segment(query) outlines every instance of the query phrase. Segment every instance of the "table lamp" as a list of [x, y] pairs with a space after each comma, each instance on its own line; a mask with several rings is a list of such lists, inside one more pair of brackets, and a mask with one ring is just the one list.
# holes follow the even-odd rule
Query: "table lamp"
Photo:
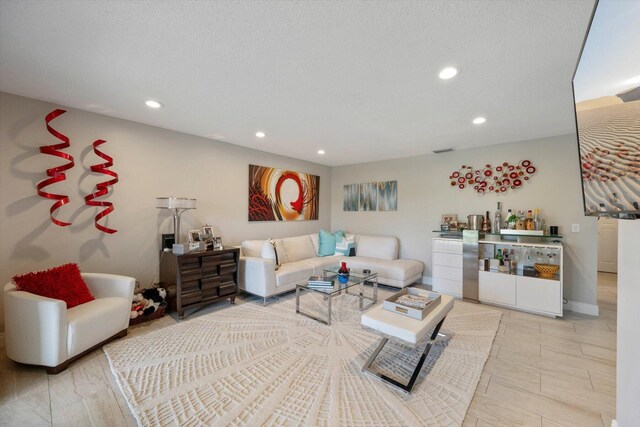
[[173, 213], [175, 243], [179, 243], [180, 229], [180, 215], [187, 210], [196, 208], [196, 199], [176, 197], [171, 196], [169, 197], [156, 197], [156, 208], [168, 209]]

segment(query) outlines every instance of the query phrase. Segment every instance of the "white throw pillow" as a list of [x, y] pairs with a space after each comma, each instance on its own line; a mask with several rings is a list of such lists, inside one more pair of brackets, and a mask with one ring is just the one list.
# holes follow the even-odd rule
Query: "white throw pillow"
[[336, 250], [334, 256], [350, 256], [351, 249], [355, 248], [355, 236], [353, 235], [343, 236], [343, 238], [336, 242]]
[[280, 262], [278, 254], [278, 250], [277, 250], [275, 241], [269, 238], [264, 243], [262, 249], [261, 256], [262, 258], [271, 259], [275, 261], [275, 268], [277, 271], [280, 266]]

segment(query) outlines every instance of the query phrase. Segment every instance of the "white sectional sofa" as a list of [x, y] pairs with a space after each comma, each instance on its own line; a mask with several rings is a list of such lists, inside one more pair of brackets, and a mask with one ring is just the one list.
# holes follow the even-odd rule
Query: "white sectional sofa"
[[318, 256], [318, 234], [304, 235], [274, 240], [280, 266], [276, 271], [276, 260], [262, 257], [265, 240], [250, 240], [242, 242], [240, 255], [239, 278], [239, 287], [249, 293], [265, 298], [295, 289], [296, 284], [305, 283], [311, 275], [320, 275], [325, 267], [339, 264], [346, 260], [348, 268], [367, 269], [377, 273], [379, 283], [399, 288], [403, 288], [420, 280], [424, 269], [423, 263], [415, 260], [398, 259], [399, 241], [394, 237], [354, 235], [355, 249], [355, 256]]

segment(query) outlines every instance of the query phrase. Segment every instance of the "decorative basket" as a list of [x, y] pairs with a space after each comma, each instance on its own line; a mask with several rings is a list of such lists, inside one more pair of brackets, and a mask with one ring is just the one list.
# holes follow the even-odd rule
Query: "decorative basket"
[[160, 305], [152, 314], [148, 315], [140, 315], [134, 319], [130, 319], [129, 324], [131, 326], [139, 324], [148, 321], [157, 319], [165, 316], [166, 312], [166, 304], [164, 305]]
[[559, 271], [559, 265], [551, 264], [541, 264], [537, 263], [533, 265], [535, 269], [538, 272], [540, 277], [543, 278], [553, 278], [555, 274]]

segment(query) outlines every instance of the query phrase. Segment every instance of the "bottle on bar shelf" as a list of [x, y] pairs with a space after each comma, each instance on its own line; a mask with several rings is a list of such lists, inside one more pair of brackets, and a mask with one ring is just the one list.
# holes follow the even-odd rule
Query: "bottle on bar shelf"
[[518, 214], [518, 218], [516, 224], [516, 230], [525, 230], [525, 215], [523, 211], [519, 209]]
[[482, 231], [486, 233], [491, 233], [491, 222], [489, 214], [489, 211], [486, 211], [486, 215], [483, 219], [481, 230]]
[[513, 213], [511, 209], [508, 209], [507, 217], [506, 222], [506, 228], [509, 229], [514, 229], [516, 228], [517, 216]]
[[497, 202], [497, 209], [494, 216], [494, 221], [493, 232], [495, 233], [499, 233], [502, 228], [502, 219], [501, 206], [501, 202]]
[[528, 230], [535, 230], [535, 226], [531, 210], [529, 210], [528, 209], [527, 214], [525, 221], [525, 229]]

